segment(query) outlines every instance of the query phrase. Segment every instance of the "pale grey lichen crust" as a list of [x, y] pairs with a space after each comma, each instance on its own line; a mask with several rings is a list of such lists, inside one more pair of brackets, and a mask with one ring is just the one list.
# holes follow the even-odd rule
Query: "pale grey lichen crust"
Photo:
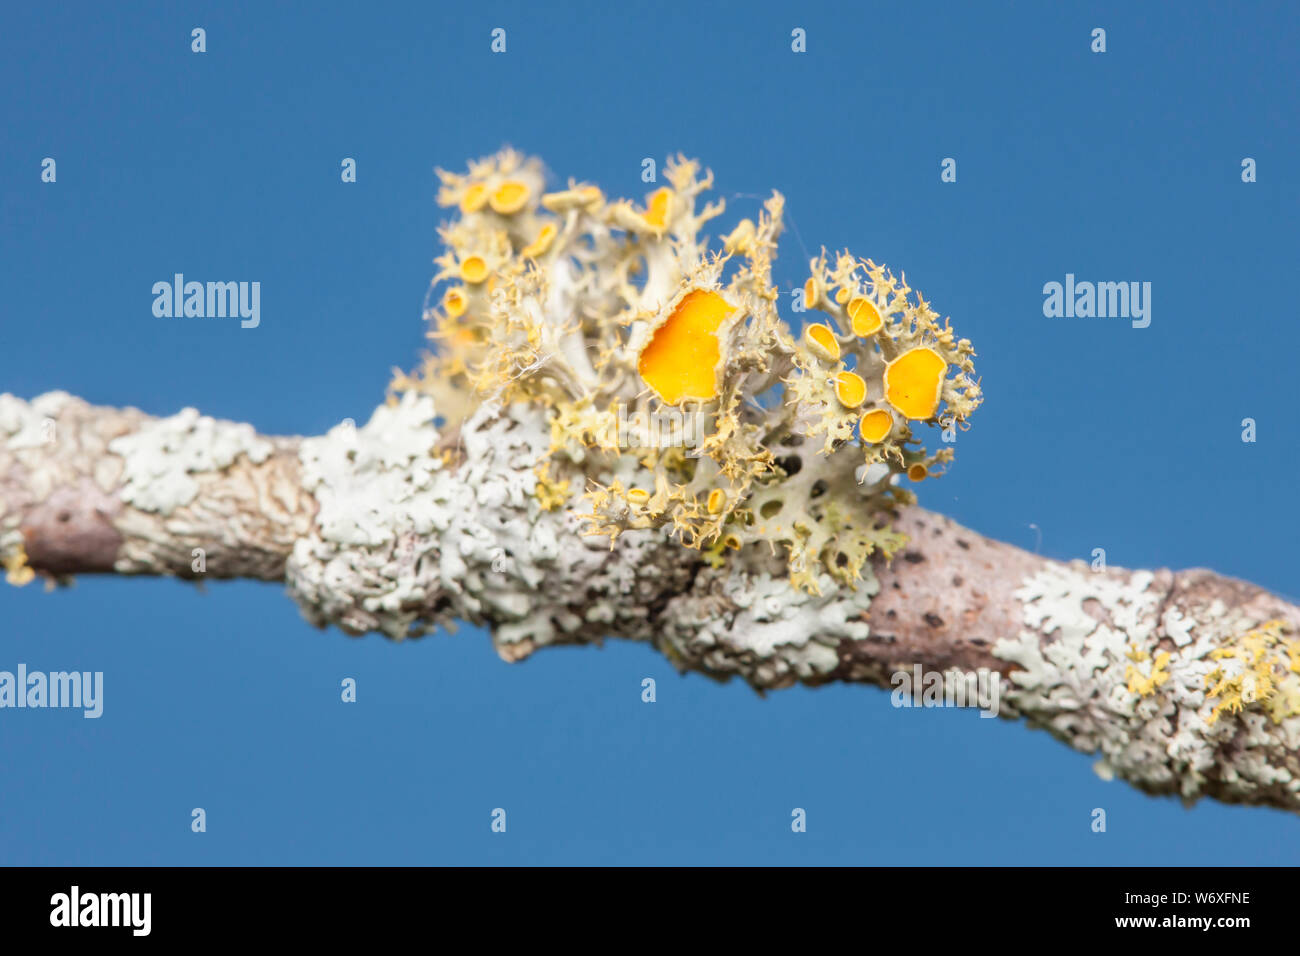
[[1025, 580], [1017, 595], [1023, 607], [1023, 629], [1017, 637], [996, 642], [993, 655], [1018, 665], [1003, 696], [1005, 716], [1023, 716], [1080, 750], [1100, 755], [1096, 770], [1104, 777], [1119, 776], [1153, 793], [1176, 793], [1191, 801], [1212, 781], [1249, 803], [1263, 790], [1280, 788], [1294, 797], [1300, 793], [1300, 774], [1294, 773], [1295, 753], [1300, 744], [1300, 716], [1279, 716], [1278, 721], [1256, 708], [1212, 721], [1215, 701], [1207, 694], [1206, 677], [1222, 661], [1211, 656], [1257, 622], [1244, 621], [1217, 601], [1188, 615], [1176, 609], [1162, 610], [1167, 588], [1157, 587], [1150, 572], [1135, 572], [1124, 577], [1051, 562]]
[[193, 474], [224, 470], [242, 454], [255, 464], [265, 461], [273, 451], [272, 443], [258, 436], [251, 425], [218, 420], [202, 415], [194, 408], [186, 408], [173, 416], [147, 421], [140, 428], [109, 443], [109, 450], [124, 459], [124, 486], [121, 493], [123, 500], [142, 511], [155, 512], [165, 516], [194, 500], [200, 487]]
[[[837, 588], [827, 575], [821, 597], [791, 586], [775, 563], [732, 561], [723, 570], [705, 567], [660, 529], [620, 534], [612, 550], [607, 537], [583, 535], [579, 488], [572, 489], [568, 507], [547, 511], [536, 498], [537, 468], [550, 455], [550, 427], [544, 411], [529, 404], [483, 405], [461, 426], [454, 442], [444, 442], [435, 426], [436, 412], [431, 397], [408, 391], [397, 403], [379, 408], [362, 428], [339, 426], [320, 438], [304, 440], [299, 451], [304, 485], [320, 505], [312, 532], [296, 543], [286, 571], [289, 587], [307, 617], [318, 625], [333, 623], [354, 634], [376, 629], [398, 639], [459, 618], [489, 625], [501, 655], [515, 660], [546, 644], [592, 641], [611, 635], [655, 642], [679, 664], [722, 674], [737, 673], [762, 687], [831, 672], [838, 663], [838, 642], [868, 637], [865, 612], [878, 586], [871, 577], [854, 589]], [[635, 467], [626, 456], [613, 463], [614, 468]]]
[[[574, 594], [581, 581], [620, 573], [600, 542], [584, 542], [569, 513], [545, 511], [534, 495], [537, 477], [532, 469], [548, 449], [549, 435], [543, 415], [527, 406], [483, 406], [460, 428], [460, 445], [439, 451], [433, 401], [428, 396], [408, 393], [394, 406], [381, 406], [363, 428], [337, 427], [323, 437], [304, 441], [300, 452], [305, 486], [321, 505], [313, 533], [297, 542], [288, 567], [289, 587], [312, 621], [336, 624], [355, 634], [375, 629], [398, 638], [462, 617], [478, 623], [494, 623], [497, 645], [528, 641], [535, 647], [581, 632], [587, 624], [616, 622], [635, 608], [617, 607], [611, 593], [599, 593], [589, 605]], [[641, 535], [628, 549], [646, 546], [649, 536]], [[463, 459], [455, 469], [447, 462]]]

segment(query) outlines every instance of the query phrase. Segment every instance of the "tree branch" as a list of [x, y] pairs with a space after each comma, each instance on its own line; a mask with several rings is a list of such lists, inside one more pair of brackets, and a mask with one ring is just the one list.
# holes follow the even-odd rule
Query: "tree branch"
[[[0, 400], [0, 464], [0, 548], [11, 554], [21, 544], [30, 568], [55, 576], [97, 572], [281, 580], [293, 542], [308, 530], [315, 502], [301, 490], [298, 439], [256, 437], [251, 427], [215, 422], [190, 410], [167, 419], [155, 419], [135, 409], [95, 407], [58, 391], [26, 403], [4, 394]], [[195, 571], [195, 548], [203, 551], [204, 571]]]
[[458, 618], [487, 626], [502, 657], [517, 661], [545, 645], [598, 642], [608, 636], [651, 642], [680, 668], [722, 677], [738, 674], [760, 689], [843, 680], [898, 688], [902, 672], [998, 675], [996, 711], [1047, 729], [1072, 747], [1099, 755], [1098, 772], [1121, 776], [1147, 792], [1300, 809], [1300, 644], [1290, 638], [1300, 627], [1300, 609], [1252, 585], [1204, 571], [1094, 571], [1081, 563], [1061, 564], [988, 539], [918, 507], [903, 509], [895, 525], [910, 541], [892, 563], [875, 559], [855, 590], [822, 576], [820, 596], [791, 587], [780, 556], [752, 547], [712, 562], [660, 530], [627, 531], [611, 542], [585, 534], [580, 487], [548, 500], [539, 470], [551, 452], [548, 422], [536, 407], [483, 405], [451, 433], [438, 434], [431, 398], [413, 394], [378, 410], [365, 428], [340, 427], [313, 439], [261, 437], [249, 427], [206, 419], [190, 409], [168, 418], [89, 405], [60, 392], [27, 401], [0, 395], [0, 550], [12, 580], [101, 572], [284, 580], [312, 623], [404, 638]]

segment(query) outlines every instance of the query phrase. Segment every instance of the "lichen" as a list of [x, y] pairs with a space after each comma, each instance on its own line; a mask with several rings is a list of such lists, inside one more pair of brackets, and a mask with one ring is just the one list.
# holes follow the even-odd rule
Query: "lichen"
[[24, 546], [21, 541], [17, 541], [13, 546], [5, 550], [3, 561], [6, 574], [6, 580], [10, 585], [21, 587], [31, 582], [35, 576], [35, 571], [27, 562], [27, 557]]
[[499, 653], [514, 660], [550, 643], [596, 639], [610, 629], [641, 640], [650, 638], [649, 606], [664, 584], [685, 586], [690, 569], [671, 566], [649, 535], [632, 535], [620, 541], [621, 559], [580, 534], [578, 516], [546, 499], [559, 492], [541, 470], [549, 463], [550, 428], [543, 410], [522, 402], [505, 405], [484, 402], [459, 428], [458, 468], [452, 469], [438, 446], [442, 438], [432, 397], [410, 391], [394, 404], [380, 407], [362, 428], [339, 427], [302, 443], [303, 482], [320, 504], [312, 532], [296, 542], [285, 571], [291, 592], [313, 624], [336, 624], [354, 635], [377, 630], [400, 640], [461, 619], [491, 626]]
[[1223, 797], [1249, 802], [1278, 802], [1260, 795], [1266, 789], [1300, 793], [1300, 772], [1293, 773], [1295, 745], [1300, 739], [1300, 685], [1294, 667], [1300, 656], [1300, 643], [1282, 637], [1282, 621], [1247, 622], [1220, 602], [1163, 609], [1169, 585], [1159, 583], [1151, 572], [1092, 572], [1079, 563], [1064, 565], [1052, 561], [1025, 580], [1016, 594], [1022, 605], [1021, 634], [995, 643], [993, 656], [1016, 664], [1003, 699], [1008, 716], [1022, 715], [1081, 751], [1100, 754], [1098, 773], [1121, 777], [1152, 793], [1178, 793], [1190, 801], [1213, 780]]
[[853, 592], [839, 592], [828, 577], [820, 582], [824, 590], [835, 597], [813, 593], [767, 571], [741, 575], [729, 567], [707, 571], [697, 584], [714, 598], [701, 603], [694, 597], [682, 597], [677, 612], [669, 614], [658, 644], [672, 661], [718, 675], [740, 674], [757, 687], [779, 687], [798, 680], [812, 681], [831, 673], [839, 664], [839, 642], [867, 640], [870, 630], [863, 618], [880, 584], [870, 575]]
[[139, 510], [169, 515], [176, 509], [190, 503], [199, 492], [199, 484], [191, 474], [219, 471], [228, 467], [242, 454], [255, 464], [264, 461], [273, 451], [272, 443], [257, 435], [251, 425], [221, 421], [202, 415], [194, 408], [186, 408], [172, 416], [148, 421], [138, 429], [111, 441], [107, 448], [124, 460], [122, 499]]
[[[841, 252], [831, 265], [825, 254], [812, 261], [803, 304], [821, 314], [798, 338], [779, 314], [771, 270], [782, 228], [783, 198], [774, 192], [756, 219], [741, 219], [721, 241], [711, 246], [700, 230], [726, 210], [723, 201], [702, 202], [713, 177], [680, 156], [663, 167], [667, 181], [640, 203], [609, 199], [594, 185], [572, 181], [561, 190], [545, 193], [541, 163], [509, 150], [471, 164], [467, 173], [443, 173], [439, 202], [458, 216], [440, 230], [445, 247], [430, 296], [430, 337], [437, 345], [419, 369], [394, 379], [393, 392], [432, 395], [443, 418], [452, 426], [467, 419], [482, 402], [522, 402], [542, 411], [550, 428], [548, 483], [570, 482], [581, 494], [585, 532], [611, 542], [632, 531], [663, 531], [716, 566], [761, 550], [783, 554], [789, 582], [808, 593], [864, 582], [871, 554], [893, 555], [905, 538], [890, 528], [895, 508], [914, 499], [898, 482], [936, 477], [953, 455], [950, 447], [929, 453], [921, 444], [918, 427], [963, 428], [981, 399], [968, 340], [958, 339], [927, 302], [882, 266]], [[549, 504], [559, 500], [549, 486], [541, 494]]]
[[0, 432], [4, 437], [4, 446], [10, 450], [33, 449], [49, 444], [51, 440], [49, 426], [57, 417], [60, 411], [74, 398], [64, 391], [51, 391], [38, 396], [28, 403], [10, 394], [0, 394]]
[[1125, 674], [1128, 690], [1141, 697], [1150, 695], [1170, 677], [1167, 670], [1171, 655], [1164, 651], [1158, 652], [1154, 658], [1143, 648], [1135, 646], [1127, 654], [1134, 663], [1126, 667]]
[[1208, 655], [1217, 664], [1204, 678], [1208, 696], [1218, 701], [1206, 722], [1213, 725], [1223, 713], [1238, 713], [1252, 704], [1267, 705], [1265, 709], [1276, 723], [1300, 713], [1300, 683], [1294, 675], [1300, 674], [1300, 641], [1283, 638], [1286, 621], [1271, 620], [1252, 628], [1226, 645], [1215, 649]]

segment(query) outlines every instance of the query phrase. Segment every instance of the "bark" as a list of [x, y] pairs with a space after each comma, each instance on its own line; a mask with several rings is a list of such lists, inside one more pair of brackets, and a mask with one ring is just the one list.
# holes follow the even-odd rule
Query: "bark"
[[716, 567], [661, 532], [627, 532], [614, 541], [585, 535], [579, 488], [570, 489], [567, 507], [549, 508], [538, 499], [538, 466], [548, 452], [547, 425], [535, 408], [483, 406], [452, 433], [438, 434], [430, 401], [409, 396], [357, 429], [342, 426], [319, 438], [262, 437], [247, 427], [205, 418], [190, 410], [162, 419], [52, 393], [28, 402], [0, 395], [0, 549], [15, 583], [35, 572], [57, 580], [85, 572], [284, 580], [310, 621], [356, 633], [378, 630], [398, 639], [459, 618], [487, 626], [502, 657], [517, 661], [546, 645], [597, 642], [608, 636], [648, 641], [681, 668], [720, 677], [740, 675], [761, 691], [801, 682], [855, 681], [893, 688], [899, 705], [911, 675], [944, 673], [949, 688], [994, 689], [986, 709], [1044, 728], [1077, 749], [1098, 755], [1098, 772], [1120, 776], [1147, 792], [1300, 810], [1300, 643], [1300, 609], [1252, 585], [1205, 571], [1130, 571], [1056, 562], [986, 538], [922, 508], [905, 509], [896, 522], [910, 542], [892, 562], [878, 561], [856, 589], [830, 587], [813, 596], [788, 586], [777, 555], [740, 553]]

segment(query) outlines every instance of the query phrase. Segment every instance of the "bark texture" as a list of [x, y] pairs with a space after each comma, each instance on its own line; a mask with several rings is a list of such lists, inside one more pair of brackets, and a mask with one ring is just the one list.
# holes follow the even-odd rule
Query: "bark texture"
[[284, 581], [312, 623], [403, 638], [458, 618], [486, 625], [501, 656], [516, 661], [544, 646], [619, 637], [650, 642], [681, 668], [744, 678], [759, 689], [842, 680], [898, 687], [901, 673], [941, 673], [949, 687], [992, 681], [996, 712], [1044, 728], [1077, 749], [1098, 755], [1098, 772], [1122, 777], [1147, 792], [1300, 809], [1300, 609], [1254, 586], [1205, 571], [1095, 571], [1080, 562], [1062, 564], [986, 538], [919, 507], [903, 510], [896, 524], [910, 542], [892, 562], [877, 561], [857, 589], [827, 587], [817, 596], [790, 587], [777, 555], [745, 551], [711, 563], [659, 531], [625, 532], [615, 542], [583, 534], [581, 487], [569, 489], [555, 502], [539, 491], [539, 470], [549, 451], [549, 428], [535, 407], [483, 405], [454, 431], [440, 435], [430, 399], [412, 396], [378, 409], [369, 424], [308, 439], [257, 436], [250, 427], [208, 419], [189, 409], [167, 418], [89, 405], [62, 392], [29, 401], [0, 395], [0, 548], [11, 582], [88, 573], [237, 577]]

